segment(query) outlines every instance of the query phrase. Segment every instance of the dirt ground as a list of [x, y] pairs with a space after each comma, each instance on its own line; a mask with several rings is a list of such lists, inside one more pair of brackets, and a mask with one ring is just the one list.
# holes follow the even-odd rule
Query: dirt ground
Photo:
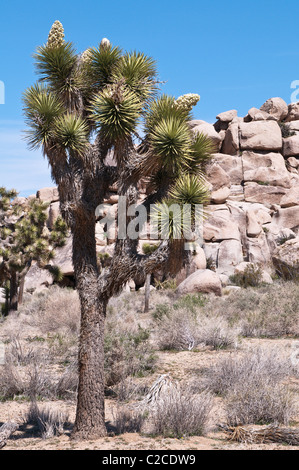
[[[220, 432], [216, 425], [223, 422], [223, 412], [220, 403], [216, 399], [210, 431], [205, 437], [193, 437], [181, 439], [175, 439], [149, 436], [136, 433], [129, 433], [115, 436], [111, 435], [95, 441], [71, 441], [69, 428], [64, 435], [46, 440], [33, 436], [29, 427], [24, 425], [24, 416], [30, 404], [26, 401], [9, 401], [0, 403], [0, 424], [9, 421], [16, 421], [19, 425], [19, 429], [10, 439], [3, 450], [167, 450], [275, 450], [297, 450], [298, 447], [274, 444], [240, 444], [230, 441], [224, 432]], [[194, 352], [160, 352], [157, 369], [154, 374], [145, 379], [153, 383], [159, 375], [167, 373], [175, 380], [180, 381], [193, 376], [202, 368], [210, 366], [227, 354], [240, 354], [236, 351], [221, 351], [202, 350]], [[274, 342], [287, 351], [291, 346], [293, 340], [284, 339], [278, 340], [252, 339], [243, 341], [243, 345], [273, 345]], [[69, 414], [70, 425], [74, 422], [75, 412], [75, 404], [62, 401], [55, 401], [49, 402], [43, 401], [42, 405], [50, 405], [52, 409], [56, 408], [65, 411]], [[108, 426], [112, 422], [115, 403], [112, 399], [106, 399], [106, 417]], [[299, 380], [294, 380], [291, 387], [299, 392]]]

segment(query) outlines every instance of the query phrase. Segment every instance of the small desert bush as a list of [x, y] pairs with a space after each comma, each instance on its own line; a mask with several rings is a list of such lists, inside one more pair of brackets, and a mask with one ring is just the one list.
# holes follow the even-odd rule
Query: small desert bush
[[223, 396], [228, 424], [232, 426], [251, 424], [262, 424], [277, 423], [288, 424], [295, 411], [294, 397], [282, 382], [286, 378], [291, 376], [294, 372], [290, 358], [283, 358], [280, 350], [267, 350], [261, 348], [247, 352], [243, 357], [235, 358], [231, 356], [222, 360], [209, 370], [202, 384], [203, 388], [207, 389], [216, 394]]
[[106, 385], [109, 387], [116, 385], [130, 375], [135, 376], [142, 376], [154, 370], [155, 360], [154, 351], [151, 346], [149, 340], [150, 335], [148, 330], [144, 329], [139, 326], [122, 323], [117, 324], [113, 321], [107, 321], [104, 345], [105, 355], [105, 375]]
[[77, 335], [79, 330], [80, 320], [80, 305], [77, 292], [71, 289], [61, 288], [53, 285], [51, 288], [33, 295], [30, 301], [20, 309], [20, 315], [26, 315], [27, 324], [31, 326], [39, 328], [40, 331], [45, 334], [50, 333], [65, 332]]
[[192, 350], [197, 343], [197, 334], [198, 326], [196, 316], [188, 311], [182, 310], [173, 310], [162, 316], [161, 319], [157, 321], [157, 344], [159, 349], [164, 350]]
[[257, 424], [261, 425], [273, 423], [288, 425], [290, 421], [295, 415], [296, 411], [295, 400], [293, 395], [285, 386], [278, 384], [274, 384], [266, 380], [262, 383], [252, 383], [250, 380], [239, 383], [233, 390], [230, 390], [225, 400], [225, 405], [228, 425], [232, 426], [236, 426], [252, 424]]
[[222, 319], [209, 318], [199, 313], [197, 314], [191, 309], [181, 309], [176, 308], [172, 310], [170, 309], [163, 315], [157, 319], [157, 344], [159, 349], [164, 350], [191, 350], [200, 344], [216, 349], [224, 349], [237, 346], [238, 332], [236, 328], [230, 328], [226, 321]]
[[146, 414], [136, 410], [132, 410], [128, 408], [118, 406], [113, 412], [114, 424], [115, 428], [115, 432], [117, 435], [127, 433], [136, 433], [141, 432], [145, 419]]
[[197, 337], [198, 342], [210, 347], [215, 350], [219, 350], [231, 348], [236, 348], [238, 344], [238, 340], [239, 330], [235, 328], [229, 326], [227, 322], [223, 319], [207, 318], [209, 319], [203, 319], [198, 330]]
[[152, 435], [160, 435], [164, 437], [179, 438], [190, 436], [200, 436], [205, 434], [209, 420], [213, 402], [211, 395], [205, 392], [197, 395], [193, 395], [187, 389], [183, 391], [179, 389], [174, 388], [159, 398], [150, 416], [152, 421]]
[[173, 304], [173, 308], [176, 310], [181, 309], [185, 309], [193, 313], [197, 311], [207, 303], [207, 297], [202, 295], [203, 294], [188, 294], [182, 297]]
[[211, 297], [207, 303], [202, 309], [203, 313], [211, 318], [224, 318], [232, 326], [238, 326], [241, 330], [241, 335], [247, 337], [259, 337], [276, 338], [286, 336], [299, 337], [299, 285], [293, 282], [287, 282], [279, 281], [271, 285], [254, 288], [241, 289], [230, 294], [229, 296], [221, 298]]
[[250, 386], [261, 388], [268, 384], [275, 384], [279, 383], [284, 379], [295, 373], [289, 356], [284, 358], [280, 349], [268, 348], [270, 349], [260, 348], [255, 349], [248, 349], [241, 357], [237, 357], [230, 355], [219, 361], [216, 365], [209, 369], [203, 381], [203, 387], [218, 395], [225, 396], [232, 390], [236, 389], [244, 383], [250, 384]]
[[230, 277], [231, 282], [236, 285], [243, 288], [254, 287], [255, 287], [259, 286], [262, 282], [262, 280], [263, 272], [261, 267], [257, 265], [252, 264], [248, 264], [250, 265], [247, 265], [243, 272], [241, 272], [237, 273]]
[[131, 400], [140, 400], [146, 396], [149, 390], [149, 387], [142, 383], [136, 382], [136, 379], [132, 377], [128, 377], [120, 381], [113, 390], [115, 393], [119, 402], [127, 402]]
[[65, 428], [69, 425], [69, 418], [68, 414], [60, 410], [52, 410], [48, 407], [39, 407], [34, 400], [32, 401], [29, 409], [24, 419], [24, 424], [34, 426], [40, 436], [44, 439], [52, 438], [52, 437], [61, 435], [65, 432]]

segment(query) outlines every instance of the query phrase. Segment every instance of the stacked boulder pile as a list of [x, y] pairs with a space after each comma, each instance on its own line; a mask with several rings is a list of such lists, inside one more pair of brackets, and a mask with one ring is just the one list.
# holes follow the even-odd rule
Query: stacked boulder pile
[[[211, 202], [207, 209], [208, 217], [204, 224], [203, 237], [203, 244], [194, 258], [186, 280], [186, 272], [182, 272], [177, 276], [178, 292], [183, 293], [198, 291], [220, 294], [222, 287], [230, 283], [230, 277], [243, 270], [250, 264], [262, 267], [264, 282], [272, 283], [271, 276], [276, 269], [298, 269], [299, 265], [299, 103], [293, 103], [288, 106], [282, 98], [271, 98], [260, 109], [254, 108], [250, 109], [245, 117], [238, 117], [236, 109], [218, 114], [215, 124], [197, 120], [191, 122], [192, 131], [208, 135], [214, 143], [216, 151], [207, 169], [207, 179], [211, 194]], [[48, 223], [50, 229], [59, 213], [59, 201], [57, 188], [44, 188], [37, 193], [37, 197], [50, 203]], [[96, 229], [97, 248], [99, 252], [113, 255], [115, 233], [104, 234], [102, 224], [98, 223]], [[71, 238], [65, 247], [57, 251], [57, 256], [53, 263], [58, 264], [66, 275], [72, 275], [71, 250]], [[117, 189], [115, 185], [105, 202], [106, 210], [116, 214], [118, 200]], [[141, 192], [146, 193], [145, 185]], [[129, 284], [134, 288], [134, 283]]]

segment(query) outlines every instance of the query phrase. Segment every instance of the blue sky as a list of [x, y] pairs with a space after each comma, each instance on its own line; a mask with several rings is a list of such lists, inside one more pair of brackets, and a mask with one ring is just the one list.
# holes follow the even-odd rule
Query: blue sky
[[5, 104], [0, 104], [0, 186], [15, 187], [23, 195], [29, 195], [41, 187], [52, 185], [49, 168], [41, 153], [28, 151], [21, 132], [26, 128], [23, 121], [21, 96], [23, 91], [36, 80], [32, 56], [37, 46], [46, 42], [49, 29], [57, 18], [63, 23], [67, 40], [73, 41], [80, 52], [91, 46], [96, 46], [104, 36], [109, 38], [112, 43], [128, 50], [136, 49], [154, 57], [157, 61], [160, 78], [168, 82], [163, 87], [163, 92], [176, 96], [192, 92], [200, 94], [202, 99], [195, 109], [195, 118], [213, 122], [217, 114], [229, 109], [237, 109], [240, 116], [244, 116], [252, 106], [259, 107], [270, 97], [280, 96], [289, 103], [291, 99], [291, 82], [299, 79], [299, 5], [297, 0], [278, 2], [267, 0], [252, 0], [248, 2], [215, 0], [211, 1], [191, 0], [122, 0], [104, 1], [100, 0], [70, 1], [52, 0], [48, 2], [11, 0], [1, 4], [0, 50], [1, 57], [0, 79], [5, 85]]

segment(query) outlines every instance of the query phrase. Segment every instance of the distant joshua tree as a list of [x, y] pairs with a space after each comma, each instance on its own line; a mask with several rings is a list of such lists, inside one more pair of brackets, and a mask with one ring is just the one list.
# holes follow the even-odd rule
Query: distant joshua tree
[[59, 268], [48, 264], [50, 260], [54, 257], [54, 249], [63, 245], [67, 234], [67, 228], [65, 223], [61, 217], [58, 217], [51, 232], [47, 228], [45, 224], [47, 217], [47, 204], [37, 199], [33, 199], [24, 203], [18, 198], [16, 190], [11, 190], [1, 187], [0, 190], [0, 285], [5, 287], [7, 294], [7, 298], [5, 310], [6, 315], [11, 310], [17, 310], [19, 305], [23, 303], [23, 298], [25, 278], [34, 260], [42, 267], [47, 267], [57, 281], [60, 276]]
[[[119, 196], [125, 196], [127, 206], [138, 203], [138, 183], [141, 178], [149, 177], [148, 195], [144, 204], [161, 203], [161, 212], [171, 201], [180, 204], [201, 204], [207, 201], [208, 195], [203, 176], [204, 166], [212, 151], [211, 141], [203, 135], [194, 135], [190, 127], [191, 111], [198, 101], [200, 96], [191, 94], [177, 98], [158, 94], [159, 84], [154, 60], [140, 52], [124, 52], [118, 47], [113, 47], [107, 39], [103, 39], [98, 47], [89, 49], [79, 56], [70, 42], [65, 42], [63, 26], [57, 20], [53, 25], [46, 45], [38, 48], [35, 54], [36, 69], [40, 76], [39, 82], [24, 93], [24, 109], [28, 125], [28, 140], [31, 148], [41, 147], [50, 164], [53, 180], [58, 186], [62, 215], [71, 230], [73, 238], [73, 261], [77, 286], [81, 303], [81, 328], [79, 354], [79, 382], [77, 412], [72, 437], [82, 439], [97, 438], [106, 434], [104, 413], [104, 329], [107, 303], [111, 297], [119, 293], [127, 282], [136, 276], [144, 276], [162, 267], [167, 271], [179, 270], [184, 260], [184, 242], [173, 239], [171, 231], [169, 240], [163, 240], [155, 252], [147, 255], [137, 252], [138, 240], [132, 240], [128, 236], [117, 239], [111, 264], [100, 273], [97, 263], [95, 231], [97, 206], [102, 204], [112, 184], [117, 183]], [[107, 157], [112, 151], [116, 165], [110, 166]], [[125, 215], [127, 226], [134, 217]]]

